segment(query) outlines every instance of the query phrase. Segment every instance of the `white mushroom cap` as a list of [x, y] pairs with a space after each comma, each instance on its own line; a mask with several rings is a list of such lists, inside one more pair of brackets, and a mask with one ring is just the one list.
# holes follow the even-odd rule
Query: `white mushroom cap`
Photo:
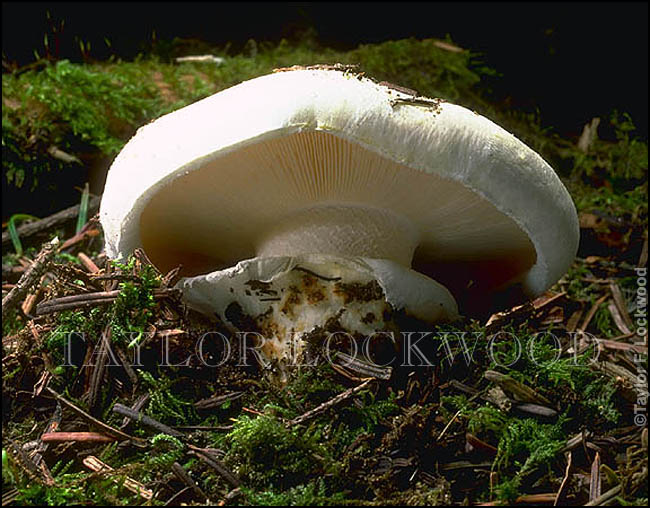
[[225, 268], [252, 257], [296, 256], [315, 253], [358, 257], [390, 260], [408, 267], [413, 259], [414, 268], [478, 286], [485, 293], [518, 282], [529, 297], [540, 294], [563, 275], [575, 256], [579, 235], [577, 216], [570, 196], [550, 166], [538, 154], [493, 122], [461, 106], [435, 101], [413, 101], [411, 96], [350, 73], [310, 69], [270, 74], [240, 84], [163, 117], [141, 128], [116, 158], [108, 174], [100, 213], [109, 258], [121, 258], [140, 246], [162, 270], [184, 264], [190, 276]]

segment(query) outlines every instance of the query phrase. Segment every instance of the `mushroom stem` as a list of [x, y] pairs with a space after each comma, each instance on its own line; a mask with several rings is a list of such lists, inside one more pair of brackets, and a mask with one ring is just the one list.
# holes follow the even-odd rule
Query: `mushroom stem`
[[373, 207], [337, 203], [335, 204], [322, 204], [298, 211], [280, 222], [263, 237], [257, 248], [257, 257], [289, 256], [316, 253], [345, 257], [359, 257], [391, 260], [405, 267], [410, 267], [414, 252], [420, 240], [420, 234], [410, 220], [390, 210]]
[[315, 347], [320, 355], [330, 332], [343, 331], [352, 335], [368, 337], [374, 333], [393, 329], [392, 315], [394, 311], [403, 309], [416, 318], [431, 322], [454, 319], [457, 315], [457, 304], [447, 289], [433, 280], [392, 260], [318, 254], [304, 254], [295, 256], [259, 257], [243, 261], [230, 269], [181, 280], [178, 285], [182, 290], [188, 305], [204, 313], [216, 312], [221, 319], [243, 332], [254, 332], [260, 356], [264, 363], [277, 366], [281, 379], [286, 377], [286, 367], [303, 364], [308, 343]]

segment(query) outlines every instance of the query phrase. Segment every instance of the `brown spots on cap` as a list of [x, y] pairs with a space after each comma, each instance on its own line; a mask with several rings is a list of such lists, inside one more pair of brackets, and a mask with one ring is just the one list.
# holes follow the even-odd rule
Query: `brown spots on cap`
[[348, 283], [336, 282], [333, 292], [342, 298], [345, 304], [355, 301], [366, 302], [384, 299], [384, 294], [382, 288], [376, 280], [373, 280], [365, 284], [359, 283]]
[[299, 288], [295, 285], [291, 285], [288, 289], [288, 293], [285, 300], [284, 304], [280, 310], [284, 314], [289, 316], [293, 316], [293, 308], [298, 305], [302, 302], [301, 292]]
[[307, 294], [307, 299], [309, 303], [313, 305], [325, 299], [325, 295], [323, 291], [321, 289], [317, 289], [313, 291], [312, 291]]
[[275, 322], [272, 315], [267, 316], [262, 316], [258, 317], [258, 322], [262, 335], [265, 339], [267, 343], [272, 343], [285, 338], [285, 330], [279, 326], [277, 322]]
[[316, 304], [321, 301], [325, 299], [325, 289], [322, 284], [320, 284], [317, 278], [307, 273], [304, 273], [301, 279], [302, 282], [301, 287], [302, 291], [305, 293], [308, 303], [312, 305]]
[[316, 282], [316, 278], [308, 274], [304, 274], [302, 277], [302, 285], [306, 288], [310, 288], [314, 286]]
[[319, 282], [318, 278], [307, 273], [300, 278], [300, 285], [292, 285], [288, 287], [288, 292], [284, 300], [284, 303], [279, 311], [290, 317], [295, 316], [295, 307], [301, 305], [304, 299], [311, 305], [315, 305], [325, 300], [328, 289]]

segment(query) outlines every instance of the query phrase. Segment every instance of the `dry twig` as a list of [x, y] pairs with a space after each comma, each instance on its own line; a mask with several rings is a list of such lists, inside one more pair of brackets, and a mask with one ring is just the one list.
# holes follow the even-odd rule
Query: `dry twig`
[[234, 487], [239, 487], [241, 483], [235, 474], [228, 470], [224, 463], [219, 460], [206, 450], [192, 446], [190, 446], [191, 450], [189, 453], [197, 457], [215, 470], [227, 481]]
[[[124, 478], [120, 476], [111, 476], [111, 480], [115, 483], [121, 484], [130, 491], [139, 495], [143, 498], [149, 500], [153, 498], [153, 492], [142, 484], [128, 477]], [[86, 467], [97, 473], [107, 473], [112, 472], [115, 470], [94, 456], [91, 455], [84, 458], [83, 463]]]
[[132, 419], [133, 420], [153, 428], [163, 433], [176, 437], [181, 437], [185, 435], [182, 432], [178, 431], [147, 416], [138, 411], [136, 411], [121, 404], [118, 403], [113, 406], [113, 412]]
[[92, 424], [98, 427], [108, 434], [125, 440], [129, 440], [139, 446], [145, 446], [145, 440], [127, 434], [104, 423], [90, 415], [66, 399], [49, 387], [45, 389], [60, 402], [77, 413], [80, 416]]
[[116, 437], [109, 436], [104, 434], [93, 432], [49, 432], [41, 435], [41, 440], [44, 442], [65, 442], [69, 441], [82, 442], [111, 442], [116, 441]]
[[45, 245], [39, 253], [32, 264], [24, 273], [16, 285], [2, 300], [2, 317], [4, 321], [7, 312], [10, 310], [20, 301], [22, 301], [32, 287], [40, 278], [48, 268], [56, 252], [60, 242], [57, 237]]
[[178, 462], [174, 462], [172, 466], [172, 471], [177, 478], [193, 491], [196, 496], [200, 499], [208, 500], [206, 495], [203, 491], [191, 478], [184, 469]]
[[346, 400], [354, 395], [368, 386], [372, 379], [369, 379], [357, 386], [349, 389], [343, 392], [331, 399], [321, 404], [315, 408], [294, 419], [289, 421], [287, 425], [291, 426], [301, 424], [309, 420]]

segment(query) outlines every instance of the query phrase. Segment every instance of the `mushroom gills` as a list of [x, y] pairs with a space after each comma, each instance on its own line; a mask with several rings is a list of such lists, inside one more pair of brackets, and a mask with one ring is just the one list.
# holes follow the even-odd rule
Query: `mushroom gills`
[[[421, 171], [331, 133], [306, 130], [254, 143], [211, 160], [195, 170], [179, 176], [162, 186], [143, 208], [138, 223], [140, 246], [163, 272], [182, 264], [185, 276], [196, 276], [235, 265], [240, 260], [270, 256], [289, 256], [311, 252], [392, 260], [415, 269], [446, 285], [453, 282], [463, 289], [470, 280], [486, 292], [527, 271], [536, 261], [536, 250], [529, 237], [514, 220], [463, 184], [435, 174]], [[485, 271], [481, 265], [491, 260], [503, 260]], [[498, 276], [488, 278], [489, 287], [481, 283], [490, 271]], [[465, 264], [477, 267], [471, 274]], [[507, 271], [510, 267], [518, 268], [512, 275]], [[443, 268], [451, 263], [459, 263], [451, 268]], [[434, 272], [419, 270], [420, 265]]]

